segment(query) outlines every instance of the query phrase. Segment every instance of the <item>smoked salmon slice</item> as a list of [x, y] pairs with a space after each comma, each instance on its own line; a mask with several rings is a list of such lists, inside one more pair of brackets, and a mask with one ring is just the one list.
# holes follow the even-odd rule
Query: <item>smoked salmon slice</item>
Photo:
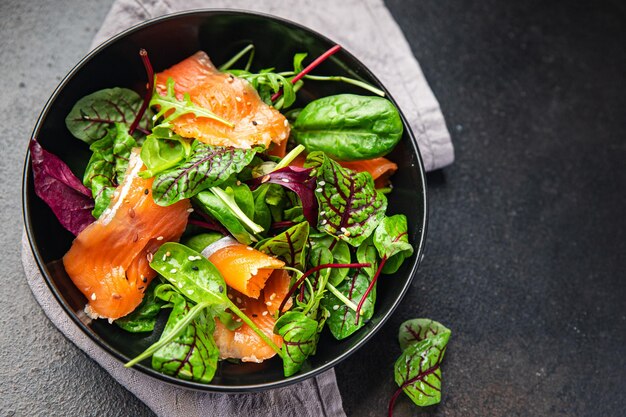
[[272, 142], [281, 145], [289, 137], [289, 123], [279, 111], [263, 102], [257, 92], [247, 81], [219, 71], [212, 63], [205, 52], [200, 51], [190, 57], [156, 75], [156, 88], [158, 93], [164, 95], [167, 90], [167, 82], [170, 77], [174, 80], [176, 97], [181, 100], [187, 92], [192, 102], [233, 123], [233, 127], [209, 118], [198, 118], [191, 114], [181, 116], [172, 121], [173, 129], [178, 135], [188, 138], [194, 138], [209, 145], [220, 146], [231, 146], [241, 148], [249, 148], [255, 145], [264, 145], [267, 149]]
[[66, 271], [76, 286], [89, 299], [85, 310], [90, 317], [116, 319], [131, 313], [142, 301], [144, 291], [157, 273], [148, 266], [153, 254], [166, 241], [178, 241], [186, 226], [190, 207], [189, 200], [180, 201], [170, 206], [164, 207], [157, 205], [153, 200], [151, 193], [153, 179], [143, 179], [137, 175], [144, 168], [138, 149], [133, 149], [124, 180], [117, 188], [109, 206], [96, 221], [83, 230], [76, 238], [63, 260]]
[[208, 246], [202, 251], [202, 255], [208, 258], [216, 267], [220, 272], [228, 286], [236, 290], [242, 294], [254, 299], [258, 298], [268, 279], [275, 269], [282, 268], [285, 264], [281, 261], [264, 253], [242, 244], [230, 237], [225, 237], [215, 242]]
[[[342, 167], [351, 169], [357, 172], [369, 172], [372, 176], [375, 182], [376, 188], [381, 188], [387, 186], [389, 182], [389, 177], [395, 173], [398, 169], [397, 164], [383, 157], [374, 158], [374, 159], [355, 161], [337, 161]], [[294, 160], [290, 165], [294, 166], [303, 167], [306, 159], [306, 155], [301, 153]]]
[[[274, 334], [275, 314], [283, 297], [288, 294], [290, 283], [290, 277], [287, 271], [276, 270], [268, 280], [263, 291], [263, 296], [258, 299], [254, 299], [241, 294], [234, 290], [229, 290], [229, 297], [278, 347], [282, 346], [283, 341], [281, 336]], [[271, 348], [245, 323], [234, 331], [228, 329], [217, 319], [214, 337], [222, 359], [231, 358], [240, 359], [244, 362], [261, 362], [274, 356], [276, 352]], [[290, 308], [292, 303], [288, 303], [286, 309]]]

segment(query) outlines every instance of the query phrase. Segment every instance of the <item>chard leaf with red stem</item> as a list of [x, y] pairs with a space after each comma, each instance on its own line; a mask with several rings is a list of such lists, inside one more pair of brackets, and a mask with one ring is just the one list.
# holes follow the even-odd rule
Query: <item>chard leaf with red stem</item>
[[374, 182], [371, 175], [367, 172], [357, 173], [343, 167], [322, 152], [312, 152], [307, 157], [305, 166], [309, 168], [315, 168], [318, 187], [315, 194], [319, 205], [320, 213], [317, 228], [348, 243], [353, 246], [357, 247], [373, 232], [384, 217], [387, 204], [387, 198], [375, 189]]
[[304, 221], [273, 237], [264, 240], [258, 243], [255, 248], [260, 251], [272, 256], [278, 257], [285, 261], [288, 266], [302, 270], [305, 268], [305, 249], [309, 233], [309, 223]]
[[302, 366], [307, 357], [315, 352], [317, 342], [318, 326], [318, 322], [308, 317], [303, 312], [289, 311], [282, 316], [275, 322], [274, 333], [283, 337], [283, 344], [282, 349], [284, 376], [288, 377], [298, 372]]
[[440, 366], [444, 356], [450, 335], [450, 331], [438, 323], [434, 322], [436, 327], [448, 331], [441, 331], [434, 335], [429, 335], [429, 332], [425, 332], [426, 338], [408, 345], [394, 365], [395, 380], [399, 387], [392, 397], [389, 404], [389, 417], [392, 416], [394, 404], [400, 393], [404, 391], [417, 406], [426, 406], [439, 403], [441, 398], [441, 371]]
[[92, 214], [94, 206], [94, 201], [90, 190], [84, 186], [65, 163], [55, 155], [44, 150], [36, 140], [32, 139], [30, 143], [30, 154], [35, 194], [40, 198], [50, 207], [62, 226], [73, 234], [78, 235], [81, 231], [95, 220]]
[[[104, 138], [111, 126], [115, 123], [122, 123], [128, 129], [136, 117], [142, 106], [143, 99], [135, 91], [125, 88], [116, 87], [97, 91], [82, 98], [75, 104], [65, 120], [68, 130], [77, 138], [89, 144]], [[152, 112], [148, 109], [144, 114], [137, 128], [143, 134], [148, 133], [152, 125]]]
[[404, 350], [412, 344], [418, 343], [428, 338], [433, 338], [442, 334], [448, 334], [447, 339], [451, 331], [440, 323], [430, 319], [422, 318], [417, 318], [406, 321], [400, 325], [398, 336], [401, 349]]
[[306, 219], [313, 225], [317, 224], [318, 208], [318, 204], [315, 197], [316, 181], [315, 177], [311, 176], [312, 169], [292, 166], [279, 169], [261, 177], [251, 179], [247, 183], [253, 191], [264, 184], [276, 184], [295, 192], [301, 200], [303, 213]]

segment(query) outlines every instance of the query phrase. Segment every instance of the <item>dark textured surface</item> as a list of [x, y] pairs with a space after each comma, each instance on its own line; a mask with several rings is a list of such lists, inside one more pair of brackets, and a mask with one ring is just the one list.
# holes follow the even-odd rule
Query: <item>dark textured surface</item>
[[[443, 367], [444, 387], [442, 404], [420, 412], [403, 397], [398, 402], [395, 415], [488, 416], [615, 416], [624, 415], [626, 376], [626, 290], [623, 255], [626, 251], [626, 162], [626, 82], [626, 11], [621, 2], [556, 2], [534, 1], [519, 5], [494, 0], [473, 3], [424, 0], [417, 2], [388, 1], [388, 5], [405, 32], [442, 107], [456, 147], [456, 164], [430, 176], [431, 215], [425, 261], [405, 302], [381, 332], [363, 349], [336, 369], [348, 416], [384, 416], [389, 395], [393, 392], [392, 365], [399, 352], [395, 339], [398, 325], [405, 319], [426, 315], [451, 327], [453, 335]], [[84, 55], [96, 28], [102, 20], [111, 1], [75, 1], [28, 3], [0, 1], [0, 65], [5, 76], [0, 109], [5, 116], [0, 186], [4, 249], [0, 303], [0, 415], [151, 415], [150, 411], [56, 331], [34, 300], [22, 274], [18, 247], [21, 230], [19, 183], [26, 142], [40, 109], [62, 76]]]

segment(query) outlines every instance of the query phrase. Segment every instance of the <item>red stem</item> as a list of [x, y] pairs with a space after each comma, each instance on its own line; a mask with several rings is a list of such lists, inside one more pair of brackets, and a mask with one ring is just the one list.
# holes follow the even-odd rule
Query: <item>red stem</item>
[[291, 288], [280, 304], [278, 311], [282, 312], [284, 307], [289, 299], [308, 276], [322, 269], [329, 268], [357, 268], [368, 267], [372, 264], [368, 263], [362, 263], [340, 264], [336, 264], [325, 264], [319, 265], [310, 269], [303, 274], [295, 283]]
[[[329, 57], [334, 54], [341, 49], [341, 45], [335, 45], [317, 58], [306, 67], [291, 80], [291, 83], [294, 84], [314, 69]], [[271, 97], [272, 102], [276, 100], [284, 93], [280, 90]]]
[[276, 222], [272, 223], [270, 228], [273, 229], [285, 228], [293, 226], [298, 224], [292, 221], [287, 220], [285, 221]]
[[220, 233], [224, 235], [229, 235], [226, 233], [224, 233], [224, 229], [214, 224], [209, 223], [201, 220], [191, 219], [189, 219], [188, 222], [190, 224], [210, 230], [212, 230]]
[[358, 324], [361, 309], [367, 297], [372, 290], [385, 264], [387, 260], [387, 256], [383, 257], [379, 266], [375, 274], [366, 291], [359, 302], [357, 307], [356, 314], [356, 319], [355, 324]]
[[389, 403], [388, 412], [388, 417], [393, 417], [393, 410], [395, 402], [402, 391], [406, 387], [418, 381], [423, 379], [427, 376], [435, 372], [439, 368], [439, 364], [436, 365], [424, 372], [419, 373], [414, 377], [402, 383], [402, 384], [394, 393]]
[[139, 125], [140, 122], [144, 115], [149, 103], [152, 96], [154, 85], [154, 72], [146, 50], [142, 48], [139, 52], [141, 58], [147, 74], [148, 78], [148, 84], [146, 93], [141, 107], [129, 129], [129, 134], [132, 135]]
[[390, 400], [388, 408], [388, 417], [393, 417], [393, 409], [395, 405], [395, 402], [399, 396], [402, 392], [404, 387], [404, 384], [396, 390]]

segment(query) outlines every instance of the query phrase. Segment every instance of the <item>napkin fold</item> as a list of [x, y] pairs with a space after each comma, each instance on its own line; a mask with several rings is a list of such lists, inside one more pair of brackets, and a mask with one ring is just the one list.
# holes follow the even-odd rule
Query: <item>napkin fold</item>
[[[205, 8], [235, 9], [257, 11], [290, 19], [320, 32], [339, 43], [367, 65], [381, 80], [395, 98], [408, 120], [417, 139], [426, 170], [439, 169], [453, 162], [454, 156], [451, 140], [438, 104], [402, 32], [381, 0], [155, 0], [116, 0], [92, 43], [92, 48], [114, 35], [141, 21], [178, 11]], [[271, 417], [285, 416], [338, 417], [345, 416], [333, 369], [297, 384], [260, 393], [240, 394], [210, 394], [179, 388], [155, 379], [133, 369], [127, 369], [93, 342], [69, 319], [46, 285], [24, 234], [22, 241], [22, 261], [28, 282], [35, 297], [53, 324], [70, 340], [99, 364], [120, 383], [160, 416], [207, 416], [234, 417], [256, 415]]]

